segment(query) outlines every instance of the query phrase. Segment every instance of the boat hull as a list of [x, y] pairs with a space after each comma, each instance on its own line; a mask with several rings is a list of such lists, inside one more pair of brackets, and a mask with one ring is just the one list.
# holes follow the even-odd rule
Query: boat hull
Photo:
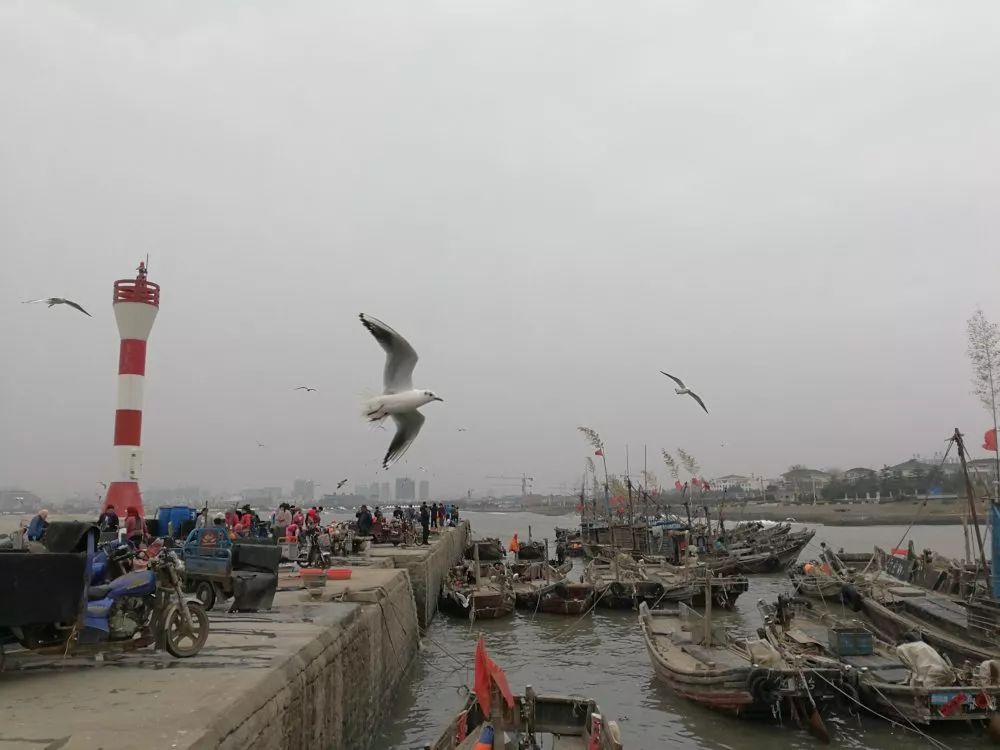
[[512, 615], [515, 607], [515, 598], [512, 593], [506, 592], [474, 593], [463, 598], [453, 591], [445, 591], [439, 599], [439, 609], [447, 614], [478, 619], [497, 619]]

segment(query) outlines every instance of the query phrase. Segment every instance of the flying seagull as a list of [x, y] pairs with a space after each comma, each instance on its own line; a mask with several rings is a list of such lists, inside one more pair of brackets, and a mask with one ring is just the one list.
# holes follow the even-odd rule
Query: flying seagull
[[304, 386], [299, 386], [292, 390], [303, 390], [307, 392], [314, 392], [318, 390], [315, 388]]
[[660, 372], [675, 382], [679, 387], [674, 389], [677, 395], [690, 395], [705, 411], [707, 415], [708, 412], [707, 408], [701, 398], [694, 392], [687, 387], [682, 380], [661, 370]]
[[339, 481], [336, 486], [336, 489], [339, 489], [349, 481], [346, 478]]
[[99, 484], [105, 489], [107, 489], [108, 486], [107, 483], [100, 481], [98, 481], [98, 485]]
[[90, 313], [85, 310], [81, 305], [68, 299], [56, 297], [51, 297], [27, 301], [22, 302], [25, 304], [46, 303], [49, 308], [58, 304], [65, 304], [78, 310], [89, 317], [92, 317]]
[[257, 447], [260, 448], [262, 448], [267, 447], [264, 444], [258, 441], [257, 443]]
[[457, 431], [462, 432], [467, 431], [467, 428], [463, 427], [459, 427], [458, 429], [457, 427]]
[[425, 420], [418, 408], [431, 402], [443, 400], [430, 390], [413, 389], [412, 374], [419, 356], [409, 343], [398, 333], [382, 322], [361, 312], [359, 319], [386, 352], [386, 360], [383, 377], [384, 383], [383, 395], [367, 399], [364, 404], [363, 417], [372, 422], [380, 422], [390, 415], [398, 427], [382, 462], [382, 467], [386, 469], [403, 455], [416, 438]]

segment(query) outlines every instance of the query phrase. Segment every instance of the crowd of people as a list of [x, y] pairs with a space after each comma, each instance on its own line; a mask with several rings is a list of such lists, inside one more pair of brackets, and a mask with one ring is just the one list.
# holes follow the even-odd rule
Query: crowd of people
[[[429, 544], [430, 529], [457, 526], [459, 519], [459, 512], [456, 506], [434, 502], [430, 506], [423, 501], [417, 509], [411, 503], [405, 508], [398, 503], [392, 511], [392, 520], [413, 528], [418, 524], [422, 531], [421, 543], [425, 545]], [[371, 536], [375, 523], [384, 524], [386, 519], [379, 505], [372, 510], [364, 503], [355, 515], [358, 533], [362, 536]]]
[[[308, 528], [321, 526], [322, 507], [303, 508], [284, 502], [271, 514], [270, 525], [264, 523], [250, 505], [234, 506], [223, 513], [216, 513], [212, 521], [213, 527], [224, 528], [231, 539], [265, 536], [270, 536], [277, 540], [297, 540], [301, 533]], [[459, 521], [459, 509], [452, 504], [422, 502], [419, 507], [396, 505], [392, 512], [392, 520], [409, 528], [421, 527], [422, 533], [422, 544], [429, 544], [430, 529], [456, 526]], [[124, 522], [111, 504], [100, 513], [97, 524], [102, 532], [119, 534], [130, 542], [137, 543], [144, 541], [147, 535], [144, 521], [133, 506], [127, 509]], [[376, 523], [383, 524], [387, 523], [380, 505], [371, 510], [363, 504], [355, 515], [358, 535], [370, 536]], [[29, 541], [41, 541], [48, 526], [48, 511], [43, 509], [36, 514], [24, 529], [24, 536]]]

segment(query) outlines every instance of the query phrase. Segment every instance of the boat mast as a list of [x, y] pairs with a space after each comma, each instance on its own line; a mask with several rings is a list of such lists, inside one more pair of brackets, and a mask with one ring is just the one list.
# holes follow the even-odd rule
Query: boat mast
[[[970, 514], [972, 519], [977, 543], [980, 554], [980, 561], [985, 579], [988, 594], [992, 599], [992, 590], [989, 565], [986, 558], [983, 542], [978, 523], [978, 517], [975, 505], [975, 491], [969, 475], [964, 442], [959, 429], [955, 428], [954, 437], [957, 447], [965, 481]], [[977, 579], [979, 566], [977, 564]], [[973, 589], [976, 584], [973, 580]]]

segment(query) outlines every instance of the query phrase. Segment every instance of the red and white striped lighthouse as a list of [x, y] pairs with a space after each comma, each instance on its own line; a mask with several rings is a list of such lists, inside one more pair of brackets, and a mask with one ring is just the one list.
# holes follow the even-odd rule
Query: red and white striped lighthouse
[[119, 280], [114, 283], [113, 307], [121, 340], [118, 375], [118, 393], [114, 432], [117, 473], [109, 485], [103, 508], [113, 506], [118, 516], [124, 519], [129, 508], [134, 508], [142, 519], [144, 511], [138, 482], [142, 469], [141, 429], [147, 341], [158, 311], [160, 289], [157, 284], [147, 281], [145, 263], [140, 263], [135, 280]]

